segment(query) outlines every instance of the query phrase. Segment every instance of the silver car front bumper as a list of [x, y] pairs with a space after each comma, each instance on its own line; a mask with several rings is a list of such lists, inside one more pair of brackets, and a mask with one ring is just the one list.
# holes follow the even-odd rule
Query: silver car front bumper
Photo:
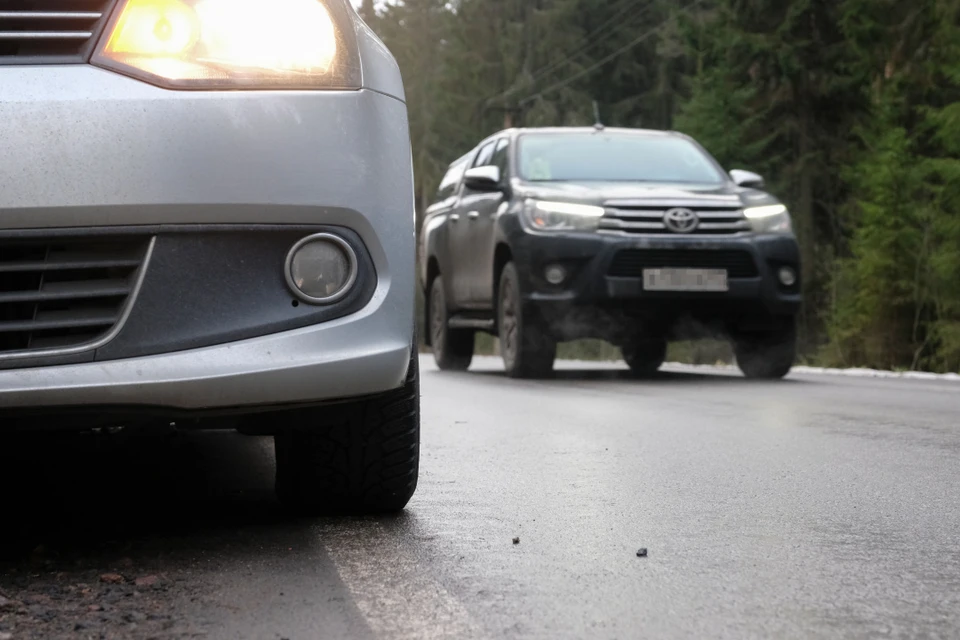
[[345, 92], [170, 92], [87, 65], [36, 67], [0, 67], [0, 232], [72, 228], [213, 225], [334, 225], [354, 231], [364, 243], [376, 271], [376, 287], [367, 305], [345, 317], [299, 329], [195, 349], [132, 358], [56, 366], [0, 367], [0, 421], [3, 409], [89, 405], [142, 405], [186, 410], [313, 402], [373, 394], [399, 387], [408, 369], [414, 315], [414, 229], [413, 186], [406, 109], [400, 98], [375, 90]]

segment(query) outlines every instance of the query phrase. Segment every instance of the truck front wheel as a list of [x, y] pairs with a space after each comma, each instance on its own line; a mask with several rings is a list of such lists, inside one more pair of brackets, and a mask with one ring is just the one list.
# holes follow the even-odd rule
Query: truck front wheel
[[540, 378], [549, 376], [553, 370], [557, 347], [556, 340], [550, 335], [531, 309], [525, 309], [520, 294], [520, 283], [516, 266], [511, 262], [504, 267], [499, 284], [498, 309], [498, 327], [502, 357], [507, 374], [514, 378]]
[[734, 340], [734, 349], [738, 366], [747, 378], [756, 379], [781, 379], [789, 373], [795, 362], [797, 353], [797, 341], [795, 320], [791, 318], [766, 331], [739, 334]]
[[624, 359], [634, 375], [642, 377], [648, 377], [653, 375], [658, 371], [665, 361], [667, 352], [667, 341], [662, 339], [642, 339], [631, 342], [621, 348]]
[[469, 368], [474, 354], [475, 334], [474, 330], [458, 329], [449, 328], [449, 311], [447, 305], [442, 277], [438, 275], [433, 281], [427, 302], [429, 313], [429, 327], [432, 349], [437, 366], [442, 370], [464, 371]]

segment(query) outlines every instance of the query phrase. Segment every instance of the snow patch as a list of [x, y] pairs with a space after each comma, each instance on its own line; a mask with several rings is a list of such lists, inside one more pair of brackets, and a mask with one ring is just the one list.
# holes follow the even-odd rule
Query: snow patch
[[[939, 374], [927, 372], [909, 371], [900, 372], [862, 368], [849, 368], [845, 369], [803, 366], [795, 366], [790, 374], [840, 376], [867, 378], [902, 379], [944, 382], [960, 382], [960, 374], [956, 373]], [[664, 363], [664, 370], [679, 372], [724, 373], [739, 374], [739, 369], [734, 365], [696, 365], [673, 362]], [[588, 360], [558, 359], [556, 364], [565, 368], [582, 369], [627, 369], [624, 361], [596, 361]], [[481, 365], [499, 367], [502, 361], [498, 356], [476, 356], [474, 362]]]
[[[955, 373], [939, 374], [929, 372], [911, 371], [902, 372], [861, 368], [832, 368], [801, 366], [794, 366], [790, 374], [811, 375], [824, 375], [869, 378], [900, 379], [907, 379], [929, 381], [941, 381], [960, 382], [960, 374]], [[732, 372], [738, 371], [737, 367], [730, 365], [694, 365], [678, 363], [666, 363], [665, 366], [673, 370]]]
[[943, 381], [960, 382], [960, 374], [955, 373], [939, 374], [927, 372], [913, 371], [900, 372], [860, 368], [843, 369], [799, 366], [793, 369], [794, 373], [820, 375], [835, 375], [857, 377], [908, 379], [932, 381]]

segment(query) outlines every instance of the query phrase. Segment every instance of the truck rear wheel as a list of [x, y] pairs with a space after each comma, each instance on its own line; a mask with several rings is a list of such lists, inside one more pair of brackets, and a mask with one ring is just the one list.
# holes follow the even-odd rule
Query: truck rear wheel
[[514, 378], [535, 378], [548, 377], [552, 373], [556, 355], [557, 343], [548, 333], [532, 310], [524, 309], [520, 292], [519, 278], [515, 265], [511, 262], [504, 267], [499, 284], [498, 309], [498, 324], [501, 352], [507, 374]]
[[766, 332], [751, 332], [738, 335], [734, 341], [734, 349], [738, 366], [746, 377], [753, 379], [780, 379], [788, 374], [795, 363], [797, 351], [796, 323], [791, 319]]
[[646, 339], [634, 341], [620, 348], [624, 359], [634, 375], [645, 377], [653, 376], [665, 362], [667, 350], [667, 342], [662, 339]]
[[428, 299], [429, 319], [429, 328], [433, 353], [437, 366], [442, 370], [464, 371], [469, 368], [474, 354], [475, 334], [474, 330], [454, 329], [449, 328], [449, 312], [445, 297], [445, 292], [442, 276], [438, 275], [433, 281]]

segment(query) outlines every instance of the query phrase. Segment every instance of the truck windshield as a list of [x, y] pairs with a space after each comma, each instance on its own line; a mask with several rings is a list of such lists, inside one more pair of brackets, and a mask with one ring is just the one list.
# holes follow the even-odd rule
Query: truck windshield
[[713, 162], [696, 146], [684, 138], [609, 132], [605, 133], [554, 133], [526, 134], [521, 137], [518, 149], [520, 178], [529, 181], [630, 181], [639, 182], [716, 184], [724, 181], [724, 177]]

